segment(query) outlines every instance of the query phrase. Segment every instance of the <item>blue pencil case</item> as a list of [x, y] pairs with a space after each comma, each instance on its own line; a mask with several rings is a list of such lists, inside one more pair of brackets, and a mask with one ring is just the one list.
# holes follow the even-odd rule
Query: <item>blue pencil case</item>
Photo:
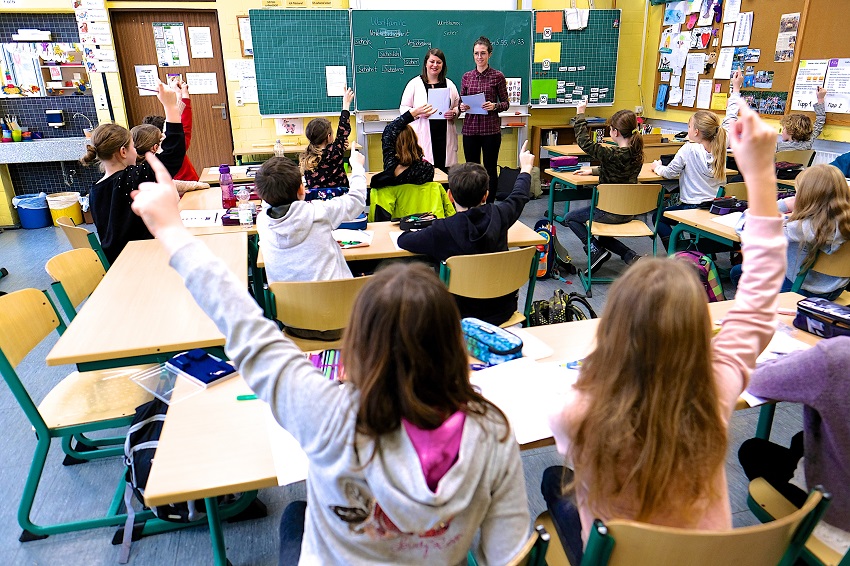
[[355, 219], [354, 220], [341, 223], [338, 227], [338, 229], [363, 230], [367, 229], [367, 216], [365, 212], [364, 212]]
[[820, 337], [827, 338], [850, 335], [850, 307], [842, 306], [823, 298], [807, 298], [797, 302], [797, 313], [793, 323], [795, 327]]
[[475, 318], [462, 318], [461, 325], [468, 352], [477, 359], [489, 365], [496, 365], [522, 356], [523, 341], [519, 337], [499, 327]]

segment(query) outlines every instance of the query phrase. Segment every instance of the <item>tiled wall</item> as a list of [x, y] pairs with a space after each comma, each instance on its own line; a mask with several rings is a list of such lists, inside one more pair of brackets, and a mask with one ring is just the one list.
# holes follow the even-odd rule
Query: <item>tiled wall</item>
[[[92, 95], [69, 96], [58, 97], [0, 98], [0, 115], [10, 114], [18, 116], [20, 124], [35, 132], [41, 132], [45, 138], [82, 137], [82, 127], [88, 127], [88, 122], [81, 117], [73, 118], [74, 113], [84, 114], [96, 125], [97, 115]], [[85, 167], [75, 162], [65, 162], [65, 173], [63, 177], [62, 164], [58, 162], [15, 164], [8, 167], [16, 195], [44, 192], [51, 193], [73, 190], [86, 193], [93, 182], [99, 178], [100, 174], [96, 167]], [[52, 42], [79, 42], [79, 36], [74, 15], [70, 13], [53, 14], [49, 13], [0, 13], [0, 42], [11, 42], [11, 35], [21, 28], [33, 28], [52, 31]], [[47, 125], [45, 113], [47, 109], [64, 109], [65, 127], [53, 128]], [[70, 188], [65, 181], [70, 179], [74, 181]], [[77, 174], [71, 175], [72, 170]]]

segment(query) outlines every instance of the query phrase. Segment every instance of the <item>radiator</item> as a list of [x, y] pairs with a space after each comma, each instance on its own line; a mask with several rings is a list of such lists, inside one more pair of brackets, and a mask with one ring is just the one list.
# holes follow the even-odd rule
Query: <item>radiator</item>
[[824, 163], [828, 164], [835, 160], [841, 154], [833, 152], [827, 152], [817, 151], [814, 157], [813, 164], [820, 164]]

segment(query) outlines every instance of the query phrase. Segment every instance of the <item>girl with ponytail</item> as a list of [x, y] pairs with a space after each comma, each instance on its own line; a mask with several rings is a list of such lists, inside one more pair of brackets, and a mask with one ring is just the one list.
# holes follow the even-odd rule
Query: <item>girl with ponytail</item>
[[[98, 161], [104, 176], [93, 185], [90, 192], [90, 202], [92, 215], [102, 247], [108, 261], [112, 264], [130, 240], [152, 239], [151, 235], [140, 218], [131, 211], [130, 192], [136, 190], [142, 182], [155, 181], [155, 174], [146, 161], [137, 165], [137, 152], [130, 131], [122, 126], [112, 123], [99, 125], [93, 132], [91, 142], [86, 148], [86, 153], [79, 161], [87, 166]], [[181, 169], [185, 155], [185, 141], [178, 93], [159, 82], [157, 97], [163, 105], [165, 116], [165, 138], [161, 143], [162, 151], [158, 156], [172, 176]]]
[[[595, 143], [591, 139], [584, 114], [588, 103], [584, 100], [578, 104], [575, 125], [576, 140], [581, 149], [594, 159], [600, 162], [599, 167], [583, 168], [575, 173], [579, 175], [598, 175], [600, 184], [609, 183], [637, 183], [643, 162], [643, 139], [639, 131], [636, 114], [628, 110], [619, 110], [609, 120], [610, 135], [617, 146]], [[611, 257], [612, 251], [620, 256], [626, 264], [634, 263], [640, 256], [630, 248], [617, 239], [610, 237], [592, 238], [589, 251], [586, 246], [587, 238], [586, 222], [590, 219], [590, 207], [569, 212], [565, 217], [562, 223], [569, 228], [583, 244], [590, 259], [591, 268], [596, 269]], [[604, 223], [620, 224], [630, 221], [635, 217], [608, 213], [596, 208], [592, 220]]]
[[299, 162], [301, 171], [305, 179], [305, 185], [307, 189], [318, 188], [349, 187], [349, 182], [343, 164], [343, 154], [348, 145], [347, 139], [351, 131], [349, 120], [350, 115], [349, 108], [354, 96], [353, 90], [346, 88], [343, 98], [342, 109], [337, 130], [337, 137], [333, 140], [333, 132], [330, 122], [325, 118], [318, 118], [311, 120], [304, 131], [309, 143], [307, 148], [300, 156]]
[[[693, 209], [701, 203], [715, 198], [719, 187], [726, 183], [726, 163], [727, 132], [721, 125], [721, 119], [712, 112], [701, 110], [695, 113], [688, 123], [688, 142], [681, 147], [669, 165], [665, 166], [658, 160], [653, 162], [652, 167], [655, 173], [667, 179], [679, 178], [680, 198], [681, 204], [669, 207], [665, 210]], [[662, 217], [657, 233], [664, 239], [669, 238], [672, 231], [670, 221]]]

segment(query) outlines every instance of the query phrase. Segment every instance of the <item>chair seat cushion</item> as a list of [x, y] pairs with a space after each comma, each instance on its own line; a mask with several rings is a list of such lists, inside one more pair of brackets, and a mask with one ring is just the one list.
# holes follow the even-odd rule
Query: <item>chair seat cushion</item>
[[652, 230], [648, 227], [646, 223], [640, 220], [633, 220], [623, 224], [607, 224], [599, 222], [593, 222], [591, 231], [594, 236], [627, 237], [653, 236]]
[[154, 366], [149, 364], [144, 365], [85, 372], [76, 371], [68, 375], [53, 388], [39, 405], [39, 412], [49, 428], [65, 427], [120, 418], [134, 414], [136, 407], [151, 400], [153, 395], [129, 379], [134, 374]]

